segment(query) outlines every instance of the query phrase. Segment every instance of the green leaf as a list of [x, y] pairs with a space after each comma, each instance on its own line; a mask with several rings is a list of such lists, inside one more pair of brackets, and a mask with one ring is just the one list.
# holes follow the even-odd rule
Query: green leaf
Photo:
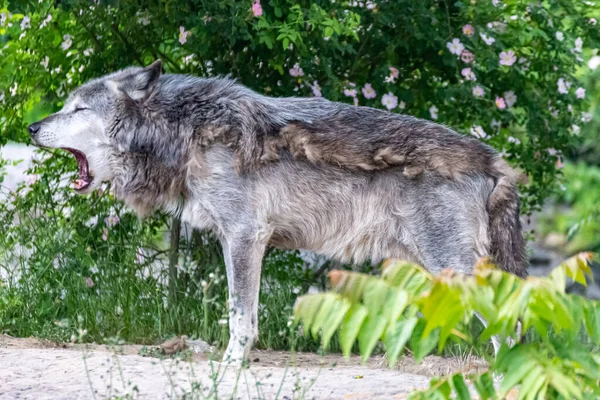
[[402, 320], [396, 322], [393, 328], [389, 327], [384, 336], [384, 342], [386, 349], [389, 367], [393, 368], [406, 344], [410, 338], [418, 321], [417, 317], [413, 317]]
[[371, 315], [369, 314], [362, 326], [358, 335], [359, 347], [363, 363], [367, 361], [379, 340], [383, 335], [387, 322], [382, 315]]
[[496, 392], [493, 381], [490, 375], [490, 372], [486, 372], [478, 377], [474, 382], [474, 385], [481, 399], [481, 400], [496, 399]]
[[342, 351], [345, 357], [349, 357], [354, 343], [357, 337], [363, 323], [368, 314], [367, 308], [359, 304], [353, 304], [347, 312], [341, 327], [340, 338], [340, 343]]
[[425, 327], [425, 321], [421, 319], [418, 322], [413, 331], [413, 333], [410, 339], [411, 349], [413, 351], [416, 362], [420, 362], [427, 355], [433, 350], [439, 338], [439, 329], [436, 329], [426, 336], [422, 335]]
[[326, 318], [323, 322], [322, 329], [322, 338], [323, 348], [327, 349], [331, 338], [338, 328], [343, 320], [347, 312], [351, 306], [351, 303], [346, 299], [342, 298], [335, 302], [329, 313]]
[[584, 317], [584, 322], [586, 330], [591, 339], [595, 342], [596, 345], [600, 345], [600, 309], [598, 302], [587, 302], [583, 305]]
[[456, 398], [460, 400], [470, 400], [471, 396], [468, 388], [465, 383], [464, 378], [459, 374], [455, 374], [452, 378], [452, 385], [454, 390], [456, 394]]

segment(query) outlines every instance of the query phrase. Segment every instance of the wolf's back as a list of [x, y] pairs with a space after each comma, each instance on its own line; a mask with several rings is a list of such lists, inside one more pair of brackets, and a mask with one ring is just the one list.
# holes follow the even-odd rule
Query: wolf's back
[[490, 252], [496, 264], [504, 270], [522, 278], [527, 276], [525, 245], [520, 220], [520, 200], [516, 183], [516, 172], [502, 159], [498, 156], [492, 167], [496, 181], [496, 185], [488, 199], [487, 207], [489, 218], [488, 230], [490, 238]]

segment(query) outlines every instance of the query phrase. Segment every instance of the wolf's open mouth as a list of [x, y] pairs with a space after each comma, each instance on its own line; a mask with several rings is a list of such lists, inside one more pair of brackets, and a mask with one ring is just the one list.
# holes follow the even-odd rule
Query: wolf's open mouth
[[73, 154], [77, 160], [79, 173], [79, 178], [74, 181], [74, 189], [78, 191], [84, 190], [91, 184], [93, 180], [93, 176], [90, 174], [88, 162], [86, 156], [81, 152], [77, 150], [70, 148], [63, 148], [63, 150], [67, 150]]

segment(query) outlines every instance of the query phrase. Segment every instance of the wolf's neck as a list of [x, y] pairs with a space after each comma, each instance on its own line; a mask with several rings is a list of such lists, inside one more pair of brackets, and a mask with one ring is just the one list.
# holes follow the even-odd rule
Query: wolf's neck
[[151, 155], [140, 153], [128, 153], [121, 156], [117, 162], [117, 176], [113, 183], [116, 196], [121, 199], [140, 216], [147, 215], [158, 208], [161, 208], [168, 212], [172, 212], [173, 205], [179, 204], [187, 195], [185, 180], [185, 171], [181, 167], [169, 166]]

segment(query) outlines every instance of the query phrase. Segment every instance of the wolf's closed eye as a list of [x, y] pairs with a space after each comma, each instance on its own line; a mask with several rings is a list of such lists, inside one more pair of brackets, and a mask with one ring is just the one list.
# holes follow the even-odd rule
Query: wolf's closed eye
[[77, 112], [85, 110], [89, 110], [89, 108], [88, 107], [84, 107], [78, 106], [78, 108], [77, 106], [73, 112]]

